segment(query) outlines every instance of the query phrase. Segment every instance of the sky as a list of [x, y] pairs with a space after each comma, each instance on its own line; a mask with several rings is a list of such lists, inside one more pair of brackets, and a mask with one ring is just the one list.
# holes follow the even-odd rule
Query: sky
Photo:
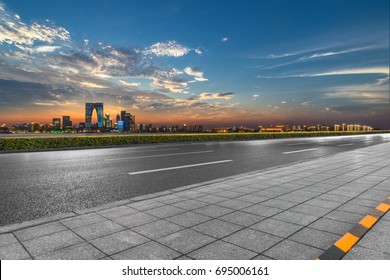
[[318, 0], [273, 1], [253, 0], [228, 1], [150, 0], [61, 0], [0, 0], [0, 123], [10, 124], [37, 121], [50, 124], [52, 118], [70, 115], [74, 123], [84, 122], [85, 102], [104, 102], [104, 112], [110, 114], [113, 119], [121, 109], [136, 115], [136, 122], [157, 125], [192, 124], [206, 127], [274, 125], [356, 123], [369, 125], [383, 129], [390, 129], [389, 79], [389, 0]]

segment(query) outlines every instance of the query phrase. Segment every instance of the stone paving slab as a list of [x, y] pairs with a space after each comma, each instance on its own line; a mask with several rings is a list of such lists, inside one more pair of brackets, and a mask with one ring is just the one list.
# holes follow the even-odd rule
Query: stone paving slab
[[[0, 228], [0, 259], [170, 259], [316, 259], [346, 232], [390, 195], [390, 142], [362, 149], [248, 173], [119, 201], [93, 208], [76, 210], [74, 212], [6, 226]], [[344, 259], [390, 259], [390, 213], [382, 217], [366, 235], [345, 255]]]

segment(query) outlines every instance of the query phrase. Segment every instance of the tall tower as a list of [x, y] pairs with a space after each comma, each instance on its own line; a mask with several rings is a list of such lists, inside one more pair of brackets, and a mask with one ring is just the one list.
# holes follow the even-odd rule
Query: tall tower
[[98, 126], [99, 128], [103, 128], [103, 103], [86, 103], [85, 118], [85, 124], [86, 128], [90, 128], [91, 126], [91, 122], [93, 111], [94, 110], [96, 110], [98, 122]]

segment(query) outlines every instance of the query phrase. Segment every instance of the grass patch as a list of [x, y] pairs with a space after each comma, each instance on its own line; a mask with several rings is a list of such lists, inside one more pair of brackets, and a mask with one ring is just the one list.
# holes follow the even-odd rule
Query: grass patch
[[0, 138], [0, 151], [35, 150], [72, 148], [93, 147], [116, 146], [144, 144], [167, 143], [190, 142], [219, 141], [259, 140], [266, 139], [275, 139], [305, 137], [334, 136], [348, 135], [371, 134], [390, 133], [390, 131], [372, 131], [368, 132], [298, 132], [276, 133], [210, 133], [188, 134], [141, 134], [89, 136], [63, 137], [42, 137], [20, 137]]

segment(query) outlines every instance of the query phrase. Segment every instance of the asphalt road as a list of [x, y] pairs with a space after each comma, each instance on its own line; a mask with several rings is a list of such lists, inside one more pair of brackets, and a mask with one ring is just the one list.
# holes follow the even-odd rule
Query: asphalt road
[[83, 208], [96, 206], [115, 201], [224, 177], [329, 155], [374, 145], [390, 141], [390, 134], [374, 135], [305, 138], [274, 140], [242, 141], [147, 145], [129, 147], [41, 152], [7, 153], [0, 154], [0, 226]]

